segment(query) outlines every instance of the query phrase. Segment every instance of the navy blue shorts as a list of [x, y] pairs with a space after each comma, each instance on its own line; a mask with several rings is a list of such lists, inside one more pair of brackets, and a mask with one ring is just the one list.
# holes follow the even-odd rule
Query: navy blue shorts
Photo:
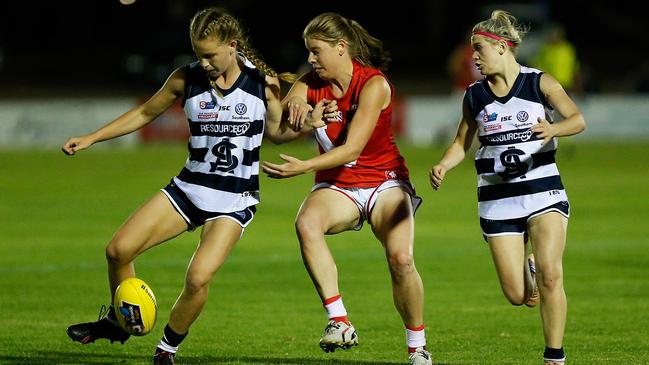
[[556, 211], [568, 218], [570, 210], [570, 206], [568, 201], [562, 201], [535, 212], [526, 217], [504, 220], [493, 220], [480, 218], [480, 224], [485, 238], [492, 236], [497, 236], [515, 234], [523, 234], [527, 235], [527, 223], [531, 218], [550, 211]]
[[244, 229], [252, 220], [256, 211], [255, 205], [246, 208], [243, 210], [229, 213], [205, 211], [195, 206], [182, 190], [175, 185], [172, 180], [162, 191], [167, 196], [174, 207], [187, 223], [189, 227], [188, 230], [192, 231], [201, 226], [206, 222], [221, 217], [227, 217], [233, 219]]

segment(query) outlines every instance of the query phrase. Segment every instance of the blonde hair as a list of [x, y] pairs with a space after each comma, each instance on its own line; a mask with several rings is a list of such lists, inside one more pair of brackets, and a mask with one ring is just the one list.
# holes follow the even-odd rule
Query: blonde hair
[[351, 58], [364, 65], [370, 66], [382, 70], [386, 70], [390, 59], [389, 55], [383, 48], [383, 42], [379, 39], [372, 37], [357, 21], [346, 18], [339, 14], [330, 12], [319, 15], [312, 19], [305, 28], [303, 32], [303, 39], [311, 38], [323, 41], [333, 46], [341, 39], [346, 41], [350, 50], [350, 54]]
[[[472, 33], [481, 32], [485, 32], [493, 34], [506, 40], [512, 43], [514, 46], [510, 48], [515, 55], [519, 45], [522, 43], [522, 39], [529, 29], [527, 26], [519, 24], [516, 18], [506, 11], [500, 10], [496, 10], [491, 13], [490, 19], [485, 20], [478, 23], [472, 28]], [[486, 39], [491, 42], [497, 42], [491, 38]]]
[[297, 75], [287, 72], [279, 74], [257, 55], [256, 51], [251, 46], [238, 20], [231, 15], [223, 8], [212, 7], [198, 11], [193, 17], [190, 23], [190, 37], [192, 41], [205, 39], [212, 36], [217, 38], [221, 42], [225, 43], [233, 40], [237, 40], [237, 49], [264, 74], [273, 77], [277, 77], [281, 80], [291, 83], [295, 82]]

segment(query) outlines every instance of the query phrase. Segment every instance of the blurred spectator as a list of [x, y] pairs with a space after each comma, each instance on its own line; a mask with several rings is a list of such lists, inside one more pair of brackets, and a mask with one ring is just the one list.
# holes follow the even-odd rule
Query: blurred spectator
[[470, 41], [470, 30], [466, 35], [451, 53], [447, 61], [447, 71], [453, 82], [454, 92], [462, 94], [469, 85], [478, 79], [482, 77], [476, 66], [472, 56], [473, 54], [473, 50]]
[[554, 25], [550, 27], [545, 43], [540, 46], [537, 53], [532, 59], [532, 66], [550, 74], [555, 77], [567, 92], [577, 94], [583, 91], [580, 74], [580, 64], [577, 58], [576, 49], [565, 37], [565, 32], [562, 26], [558, 25]]

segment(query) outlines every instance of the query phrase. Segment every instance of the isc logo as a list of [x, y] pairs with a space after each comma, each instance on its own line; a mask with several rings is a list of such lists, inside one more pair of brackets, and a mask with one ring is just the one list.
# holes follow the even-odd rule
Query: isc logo
[[512, 120], [512, 116], [510, 115], [502, 117], [501, 116], [501, 121], [510, 121]]
[[230, 106], [229, 105], [227, 106], [219, 106], [218, 109], [220, 111], [228, 111], [230, 110]]

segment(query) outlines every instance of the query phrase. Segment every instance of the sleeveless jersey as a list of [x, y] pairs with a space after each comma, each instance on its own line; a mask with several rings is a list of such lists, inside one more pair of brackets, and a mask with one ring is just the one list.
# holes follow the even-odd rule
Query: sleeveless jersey
[[188, 146], [189, 156], [183, 169], [173, 180], [176, 184], [198, 208], [208, 211], [227, 213], [242, 210], [259, 202], [259, 152], [263, 136], [266, 111], [265, 84], [265, 76], [244, 58], [245, 64], [239, 77], [229, 90], [216, 90], [211, 86], [206, 74], [197, 61], [185, 67], [187, 75], [185, 93], [183, 99], [183, 107], [189, 123], [190, 135]]
[[[356, 187], [363, 188], [378, 186], [385, 180], [393, 179], [408, 180], [409, 176], [405, 161], [401, 155], [394, 141], [391, 128], [392, 102], [380, 114], [372, 135], [357, 160], [353, 161], [342, 166], [316, 172], [315, 183], [325, 182], [346, 188]], [[308, 87], [307, 94], [307, 102], [312, 105], [324, 98], [331, 100], [337, 100], [338, 113], [335, 121], [328, 122], [326, 126], [315, 129], [315, 135], [321, 154], [345, 143], [349, 126], [358, 107], [360, 93], [367, 80], [374, 76], [379, 75], [387, 79], [383, 73], [376, 69], [362, 65], [354, 60], [352, 79], [348, 89], [343, 97], [339, 98], [334, 97], [329, 83], [319, 78], [313, 70], [305, 79]], [[392, 95], [394, 95], [394, 87], [390, 84]]]
[[478, 176], [478, 202], [480, 218], [499, 220], [526, 217], [532, 213], [559, 202], [568, 200], [555, 161], [557, 142], [555, 137], [545, 145], [541, 145], [542, 141], [531, 130], [532, 125], [536, 124], [540, 116], [552, 123], [553, 108], [546, 101], [540, 89], [541, 70], [521, 66], [521, 70], [508, 95], [501, 97], [495, 95], [484, 80], [477, 81], [467, 88], [464, 99], [478, 127], [478, 137], [480, 144], [475, 156], [475, 165]]

